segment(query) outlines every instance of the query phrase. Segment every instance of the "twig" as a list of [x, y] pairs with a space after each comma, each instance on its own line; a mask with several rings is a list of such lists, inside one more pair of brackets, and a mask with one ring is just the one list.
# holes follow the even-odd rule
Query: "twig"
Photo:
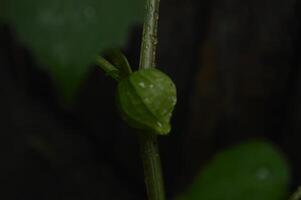
[[[162, 175], [161, 165], [159, 151], [157, 141], [157, 136], [147, 133], [141, 133], [139, 137], [142, 161], [143, 161], [145, 181], [147, 191], [148, 199], [151, 200], [164, 200], [165, 198], [164, 185]], [[140, 56], [140, 64], [139, 68], [144, 69], [154, 67], [156, 66], [156, 55], [157, 39], [157, 35], [159, 12], [159, 8], [160, 0], [147, 0], [146, 5], [146, 14], [144, 23], [142, 40]]]

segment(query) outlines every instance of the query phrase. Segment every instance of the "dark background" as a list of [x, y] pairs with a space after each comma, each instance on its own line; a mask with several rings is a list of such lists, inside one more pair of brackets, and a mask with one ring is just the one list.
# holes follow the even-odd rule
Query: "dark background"
[[[301, 122], [300, 22], [300, 0], [162, 0], [159, 28], [158, 67], [173, 77], [178, 89], [178, 101], [173, 120], [173, 131], [170, 136], [160, 138], [160, 147], [168, 199], [184, 190], [211, 156], [228, 146], [252, 138], [266, 138], [278, 146], [285, 154], [292, 168], [293, 174], [291, 189], [295, 188], [300, 182], [301, 176], [300, 140]], [[115, 83], [100, 70], [96, 66], [89, 75], [73, 107], [63, 107], [48, 75], [38, 67], [29, 51], [19, 43], [11, 27], [0, 25], [0, 188], [0, 198], [5, 200], [42, 199], [74, 199], [136, 200], [146, 199], [138, 146], [135, 135], [121, 120], [115, 107], [114, 98]], [[140, 45], [141, 25], [132, 29], [127, 46], [124, 50], [133, 66], [137, 66]]]

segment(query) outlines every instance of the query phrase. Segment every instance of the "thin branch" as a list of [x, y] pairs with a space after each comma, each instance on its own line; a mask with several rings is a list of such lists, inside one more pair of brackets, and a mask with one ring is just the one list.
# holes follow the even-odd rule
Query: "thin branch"
[[107, 74], [117, 81], [121, 80], [120, 79], [120, 73], [118, 69], [113, 65], [105, 59], [103, 57], [99, 56], [97, 56], [96, 60], [96, 64], [105, 71], [106, 75]]
[[147, 0], [146, 5], [146, 13], [144, 25], [143, 30], [140, 58], [140, 68], [146, 68], [155, 67], [156, 65], [156, 58], [157, 36], [158, 23], [159, 15], [159, 8], [160, 0]]
[[[143, 133], [139, 133], [139, 139], [142, 159], [144, 168], [145, 182], [147, 191], [148, 199], [151, 200], [164, 200], [165, 198], [164, 185], [162, 175], [161, 165], [158, 145], [157, 142], [157, 137], [155, 134]], [[140, 64], [139, 69], [145, 69], [157, 66], [156, 65], [156, 56], [157, 38], [157, 34], [159, 14], [159, 8], [160, 0], [147, 0], [146, 5], [146, 14], [144, 23], [142, 40], [140, 56]]]

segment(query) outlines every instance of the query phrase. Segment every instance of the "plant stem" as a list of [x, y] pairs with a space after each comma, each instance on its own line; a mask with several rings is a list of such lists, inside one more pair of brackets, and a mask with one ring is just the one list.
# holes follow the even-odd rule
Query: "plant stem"
[[[157, 136], [152, 134], [146, 133], [141, 133], [139, 137], [140, 147], [141, 151], [141, 155], [143, 163], [145, 180], [148, 198], [150, 200], [164, 200], [165, 198], [164, 185], [162, 175], [161, 165], [158, 145], [157, 140]], [[146, 12], [144, 24], [140, 56], [140, 63], [139, 68], [144, 69], [154, 67], [156, 66], [156, 56], [157, 38], [157, 34], [159, 14], [159, 8], [160, 0], [146, 0]]]
[[100, 67], [110, 76], [117, 81], [120, 79], [120, 74], [118, 69], [113, 65], [105, 59], [103, 57], [99, 56], [96, 59], [96, 64]]
[[140, 68], [148, 68], [155, 67], [156, 65], [156, 58], [157, 36], [158, 23], [159, 15], [159, 8], [160, 0], [147, 0], [146, 3], [146, 12], [143, 30], [142, 42], [141, 46], [140, 59]]
[[144, 172], [144, 177], [147, 191], [148, 199], [151, 200], [164, 200], [165, 198], [164, 185], [162, 175], [161, 165], [158, 145], [157, 142], [157, 137], [156, 135], [148, 134], [139, 134], [140, 149], [141, 153], [141, 157], [143, 162]]

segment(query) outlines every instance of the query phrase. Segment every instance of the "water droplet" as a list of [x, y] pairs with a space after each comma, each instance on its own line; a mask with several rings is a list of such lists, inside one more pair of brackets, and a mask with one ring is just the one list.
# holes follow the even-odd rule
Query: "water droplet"
[[143, 88], [145, 88], [145, 83], [144, 82], [140, 82], [139, 85], [140, 86]]
[[150, 35], [150, 36], [152, 43], [152, 44], [157, 45], [158, 43], [158, 41], [155, 35], [151, 34], [153, 35]]
[[145, 46], [145, 49], [149, 49], [150, 47], [148, 41]]
[[262, 180], [264, 180], [268, 178], [270, 174], [270, 172], [268, 168], [264, 167], [261, 168], [256, 171], [256, 175], [257, 179]]
[[170, 96], [169, 99], [172, 103], [172, 104], [176, 104], [176, 100], [177, 101], [175, 97]]
[[161, 122], [157, 122], [157, 124], [159, 127], [163, 127], [162, 126]]

